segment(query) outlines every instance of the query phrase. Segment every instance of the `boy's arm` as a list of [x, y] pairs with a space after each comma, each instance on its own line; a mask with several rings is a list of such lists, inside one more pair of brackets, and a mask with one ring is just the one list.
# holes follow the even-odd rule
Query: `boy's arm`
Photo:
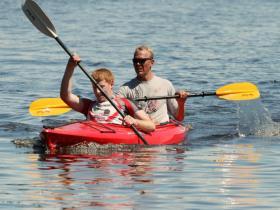
[[135, 125], [135, 126], [143, 131], [147, 132], [151, 132], [155, 130], [155, 125], [154, 123], [149, 117], [143, 110], [140, 110], [135, 113], [134, 117], [133, 117], [129, 115], [125, 116], [124, 121], [127, 125]]
[[69, 60], [66, 67], [63, 78], [62, 79], [60, 91], [60, 96], [63, 101], [69, 106], [76, 111], [81, 112], [83, 111], [83, 100], [81, 99], [76, 95], [72, 93], [72, 79], [71, 79], [75, 68], [78, 63], [79, 61], [80, 63], [80, 57], [77, 55], [73, 55]]

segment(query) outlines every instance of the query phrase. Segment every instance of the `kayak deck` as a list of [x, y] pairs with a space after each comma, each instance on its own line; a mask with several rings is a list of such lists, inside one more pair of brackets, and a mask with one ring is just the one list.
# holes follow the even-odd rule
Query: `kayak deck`
[[[43, 128], [41, 135], [42, 138], [46, 143], [49, 149], [53, 150], [58, 147], [70, 146], [82, 143], [114, 144], [143, 144], [142, 140], [137, 136], [131, 128], [122, 125], [110, 124], [104, 124], [98, 123], [94, 121], [90, 121], [84, 120], [85, 121], [80, 121], [54, 128]], [[158, 125], [155, 131], [148, 133], [141, 132], [141, 133], [148, 143], [150, 145], [157, 145], [178, 144], [184, 141], [188, 131], [188, 128], [182, 125], [175, 122], [171, 122], [163, 125]]]

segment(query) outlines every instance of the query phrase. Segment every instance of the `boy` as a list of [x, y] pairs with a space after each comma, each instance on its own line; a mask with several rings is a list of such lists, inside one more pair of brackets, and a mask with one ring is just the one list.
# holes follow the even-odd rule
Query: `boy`
[[123, 120], [121, 116], [117, 111], [93, 83], [93, 91], [96, 97], [96, 101], [91, 100], [86, 98], [80, 98], [76, 95], [72, 93], [72, 81], [71, 79], [75, 68], [80, 61], [80, 57], [77, 55], [73, 55], [69, 60], [67, 64], [63, 78], [61, 84], [60, 95], [63, 101], [74, 110], [84, 114], [89, 120], [94, 120], [101, 123], [107, 123], [122, 124], [124, 123], [129, 126], [133, 125], [138, 128], [145, 132], [150, 132], [155, 130], [155, 125], [148, 116], [143, 110], [139, 110], [132, 102], [124, 98], [115, 97], [113, 91], [114, 77], [111, 71], [107, 69], [98, 69], [93, 72], [91, 76], [92, 76], [107, 95], [116, 105], [120, 110], [127, 114]]

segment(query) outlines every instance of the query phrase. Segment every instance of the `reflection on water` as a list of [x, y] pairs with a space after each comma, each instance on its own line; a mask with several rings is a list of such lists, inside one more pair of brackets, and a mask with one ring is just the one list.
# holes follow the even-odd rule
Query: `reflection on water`
[[237, 144], [224, 147], [225, 151], [217, 156], [217, 163], [222, 176], [220, 186], [221, 184], [220, 192], [225, 196], [225, 200], [226, 206], [231, 207], [237, 206], [242, 207], [250, 206], [259, 205], [262, 201], [254, 196], [254, 192], [256, 192], [260, 184], [255, 174], [258, 168], [257, 164], [260, 158], [260, 154], [256, 152], [254, 146], [251, 144]]
[[[32, 166], [38, 175], [31, 174], [34, 178], [38, 176], [45, 180], [47, 175], [49, 182], [43, 183], [42, 182], [34, 183], [45, 189], [44, 198], [49, 201], [54, 200], [59, 201], [63, 207], [67, 207], [67, 202], [71, 200], [71, 205], [74, 206], [73, 203], [80, 207], [92, 207], [101, 206], [107, 209], [119, 209], [127, 208], [131, 209], [137, 207], [138, 200], [138, 196], [149, 196], [152, 192], [152, 186], [156, 181], [155, 173], [160, 173], [182, 171], [180, 164], [174, 165], [169, 164], [169, 159], [172, 154], [172, 158], [177, 155], [184, 154], [184, 148], [173, 147], [168, 147], [140, 148], [136, 149], [132, 152], [113, 152], [109, 154], [84, 154], [77, 155], [73, 154], [61, 154], [54, 155], [46, 154], [40, 155], [40, 162], [34, 160], [39, 157], [31, 154], [28, 156], [33, 162]], [[182, 161], [182, 156], [177, 159]], [[176, 158], [171, 161], [177, 161]], [[158, 163], [168, 163], [166, 164], [160, 164]]]
[[[233, 145], [221, 145], [212, 149], [214, 155], [207, 154], [208, 149], [199, 151], [188, 150], [184, 147], [165, 147], [139, 148], [133, 152], [126, 151], [100, 155], [94, 154], [76, 155], [62, 154], [55, 155], [43, 154], [39, 156], [34, 154], [28, 154], [29, 162], [29, 169], [26, 173], [32, 180], [33, 189], [26, 194], [35, 202], [42, 206], [58, 207], [72, 209], [95, 207], [103, 207], [107, 209], [144, 209], [155, 205], [159, 208], [172, 209], [175, 201], [177, 208], [186, 209], [196, 206], [201, 209], [207, 206], [228, 208], [234, 208], [260, 206], [265, 204], [259, 191], [259, 187], [263, 184], [257, 175], [260, 170], [261, 155], [252, 144], [235, 144]], [[202, 198], [203, 193], [208, 196]]]

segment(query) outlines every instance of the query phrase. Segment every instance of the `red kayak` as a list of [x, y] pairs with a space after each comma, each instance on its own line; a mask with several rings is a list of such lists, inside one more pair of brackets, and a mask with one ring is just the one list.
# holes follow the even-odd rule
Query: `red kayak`
[[[50, 150], [55, 150], [57, 147], [70, 146], [82, 143], [114, 144], [144, 144], [141, 140], [134, 132], [131, 128], [120, 125], [112, 124], [104, 124], [98, 123], [94, 121], [90, 121], [84, 120], [85, 121], [80, 121], [54, 128], [42, 128], [41, 136], [47, 145]], [[188, 127], [186, 127], [176, 122], [172, 122], [162, 125], [157, 125], [156, 130], [150, 133], [142, 133], [143, 137], [145, 138], [149, 145], [159, 145], [178, 144], [184, 141], [188, 131]]]

